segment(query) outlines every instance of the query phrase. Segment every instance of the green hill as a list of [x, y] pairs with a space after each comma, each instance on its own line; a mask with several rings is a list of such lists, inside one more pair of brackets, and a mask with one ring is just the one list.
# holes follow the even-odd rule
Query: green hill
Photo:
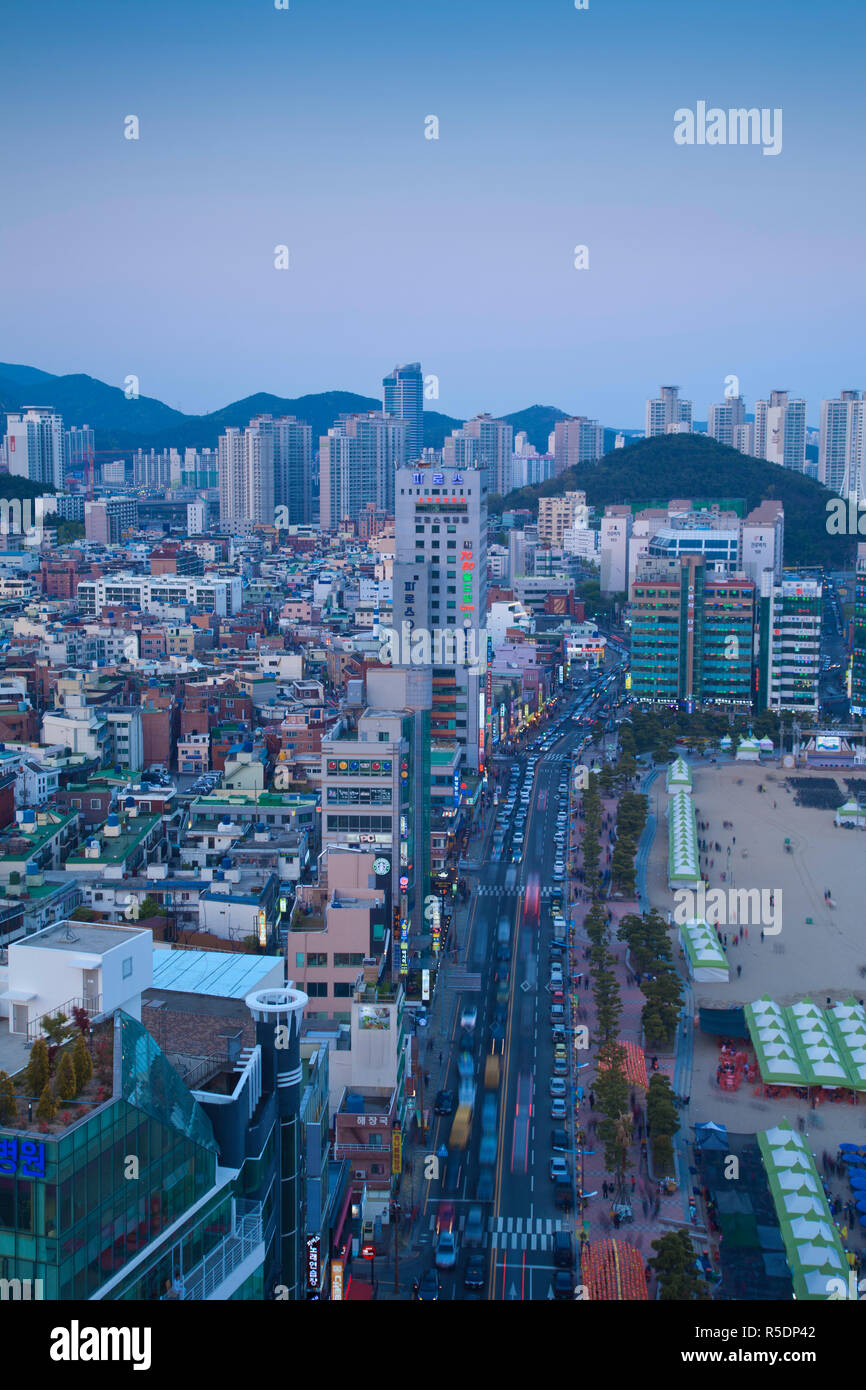
[[826, 529], [826, 501], [834, 495], [811, 478], [743, 454], [706, 437], [693, 435], [671, 435], [640, 441], [606, 455], [597, 465], [586, 465], [537, 486], [516, 490], [504, 498], [490, 498], [490, 513], [526, 508], [537, 515], [539, 496], [558, 496], [569, 490], [585, 490], [588, 505], [599, 508], [612, 504], [657, 505], [664, 498], [743, 498], [746, 512], [768, 499], [780, 499], [785, 509], [785, 565], [844, 567], [854, 563], [855, 537], [830, 536]]

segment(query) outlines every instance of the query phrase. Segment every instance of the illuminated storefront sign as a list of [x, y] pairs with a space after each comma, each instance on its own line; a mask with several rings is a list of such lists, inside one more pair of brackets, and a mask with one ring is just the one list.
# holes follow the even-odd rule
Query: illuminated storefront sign
[[343, 1297], [343, 1264], [342, 1260], [333, 1260], [331, 1266], [331, 1299], [334, 1301], [342, 1301]]
[[312, 1235], [306, 1237], [307, 1265], [307, 1287], [312, 1290], [318, 1290], [320, 1274], [320, 1251], [321, 1241], [319, 1235]]
[[45, 1145], [36, 1141], [20, 1140], [8, 1136], [0, 1139], [0, 1173], [22, 1177], [45, 1177]]
[[455, 770], [453, 777], [453, 796], [454, 806], [458, 807], [460, 803], [460, 774], [459, 770]]
[[258, 940], [261, 947], [266, 947], [267, 943], [267, 921], [266, 912], [263, 908], [258, 910]]
[[478, 697], [479, 701], [478, 749], [478, 754], [479, 770], [483, 772], [485, 764], [484, 762], [485, 742], [485, 692], [481, 690]]
[[405, 917], [401, 919], [400, 928], [400, 974], [404, 976], [408, 975], [408, 960], [409, 932], [410, 926], [408, 918]]
[[422, 972], [422, 1001], [427, 1002], [430, 997], [430, 970], [425, 968]]
[[462, 596], [461, 611], [472, 611], [474, 608], [472, 586], [472, 573], [474, 569], [474, 558], [472, 548], [472, 541], [464, 540], [464, 547], [461, 553], [462, 587]]
[[402, 1170], [402, 1134], [400, 1129], [397, 1128], [392, 1131], [392, 1174], [399, 1174]]

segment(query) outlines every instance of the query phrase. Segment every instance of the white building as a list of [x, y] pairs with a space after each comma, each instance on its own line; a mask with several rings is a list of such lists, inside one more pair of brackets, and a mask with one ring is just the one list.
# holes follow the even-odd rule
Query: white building
[[773, 390], [768, 401], [757, 401], [755, 408], [755, 423], [754, 456], [801, 473], [805, 471], [806, 423], [806, 404], [804, 399], [790, 399], [787, 390]]
[[692, 402], [679, 399], [679, 386], [661, 386], [659, 398], [646, 400], [646, 423], [645, 436], [649, 438], [680, 431], [680, 426], [684, 427], [684, 432], [690, 432], [692, 427]]
[[127, 572], [119, 572], [94, 579], [80, 581], [77, 587], [77, 601], [80, 612], [85, 616], [97, 616], [106, 605], [139, 608], [144, 612], [157, 612], [161, 609], [191, 607], [225, 616], [237, 613], [242, 605], [242, 578], [238, 575], [219, 577], [172, 575], [138, 575]]
[[53, 407], [25, 407], [22, 413], [8, 413], [7, 418], [6, 452], [9, 474], [48, 484], [62, 491], [65, 474], [65, 437], [62, 417], [53, 411]]
[[373, 501], [379, 510], [389, 514], [394, 512], [395, 469], [404, 465], [408, 454], [409, 422], [404, 419], [396, 419], [377, 411], [366, 415], [343, 416], [319, 441], [320, 465], [320, 492], [319, 523], [322, 531], [337, 532], [344, 521], [357, 523], [366, 505]]
[[506, 639], [506, 633], [508, 629], [518, 628], [528, 635], [534, 630], [534, 619], [518, 600], [512, 601], [495, 601], [489, 606], [487, 618], [487, 629], [494, 653]]
[[837, 399], [823, 401], [821, 411], [818, 474], [818, 481], [831, 490], [845, 497], [854, 496], [858, 501], [866, 495], [866, 403], [860, 390], [843, 390]]
[[463, 424], [462, 429], [453, 431], [451, 436], [444, 441], [443, 464], [446, 469], [467, 469], [472, 466], [486, 470], [485, 482], [489, 491], [503, 496], [512, 490], [513, 442], [513, 427], [500, 419], [494, 419], [487, 414], [480, 414]]
[[628, 551], [633, 522], [631, 508], [624, 506], [607, 506], [601, 521], [599, 539], [599, 548], [601, 572], [600, 587], [602, 594], [627, 592]]
[[745, 400], [741, 395], [727, 397], [723, 402], [709, 406], [707, 435], [724, 445], [734, 448], [740, 448], [738, 441], [743, 438], [741, 431], [745, 425]]
[[148, 928], [123, 928], [70, 920], [60, 921], [33, 935], [8, 946], [8, 966], [0, 968], [0, 1014], [8, 1019], [8, 1033], [34, 1037], [43, 1033], [38, 1022], [63, 1007], [68, 1016], [73, 1006], [84, 1007], [93, 1022], [119, 1008], [140, 1021], [142, 992], [152, 985], [153, 936]]

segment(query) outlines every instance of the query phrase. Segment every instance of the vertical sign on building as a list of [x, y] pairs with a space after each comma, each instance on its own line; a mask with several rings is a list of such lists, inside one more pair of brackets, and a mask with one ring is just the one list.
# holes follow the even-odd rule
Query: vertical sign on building
[[392, 1174], [399, 1174], [402, 1170], [402, 1133], [398, 1125], [392, 1132]]
[[331, 1297], [332, 1301], [342, 1301], [343, 1297], [343, 1260], [333, 1260], [331, 1266]]
[[319, 1235], [309, 1235], [306, 1239], [307, 1265], [307, 1289], [317, 1291], [319, 1287], [320, 1267], [320, 1247], [321, 1243]]
[[425, 968], [422, 972], [422, 1001], [425, 1002], [429, 1001], [430, 997], [430, 970]]

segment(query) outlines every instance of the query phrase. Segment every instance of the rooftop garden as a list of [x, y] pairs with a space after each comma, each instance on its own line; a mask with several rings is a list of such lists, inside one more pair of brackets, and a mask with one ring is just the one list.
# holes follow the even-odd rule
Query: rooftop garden
[[27, 1067], [13, 1077], [0, 1070], [0, 1127], [21, 1130], [56, 1136], [111, 1098], [113, 1079], [113, 1020], [92, 1029], [87, 1011], [75, 1008], [71, 1021], [61, 1012], [42, 1021], [47, 1037], [40, 1037], [33, 1043]]

